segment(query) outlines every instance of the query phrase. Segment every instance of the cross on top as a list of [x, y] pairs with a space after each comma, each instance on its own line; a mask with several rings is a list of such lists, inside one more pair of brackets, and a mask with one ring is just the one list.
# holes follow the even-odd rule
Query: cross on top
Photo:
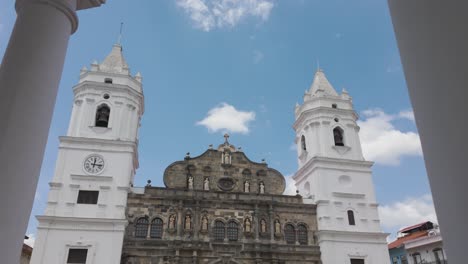
[[225, 140], [225, 144], [229, 144], [228, 140], [230, 136], [228, 136], [230, 135], [226, 133], [224, 136]]

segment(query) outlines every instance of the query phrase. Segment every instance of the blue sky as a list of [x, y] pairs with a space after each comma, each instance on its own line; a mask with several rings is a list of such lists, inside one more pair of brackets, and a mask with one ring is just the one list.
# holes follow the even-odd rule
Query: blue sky
[[[43, 213], [47, 199], [48, 183], [53, 176], [59, 136], [66, 133], [72, 105], [72, 86], [77, 83], [80, 68], [88, 65], [95, 59], [101, 62], [117, 39], [120, 23], [124, 22], [123, 44], [125, 57], [133, 73], [140, 71], [143, 76], [146, 109], [140, 131], [140, 166], [136, 176], [136, 184], [141, 186], [150, 178], [154, 185], [162, 185], [162, 171], [173, 161], [183, 159], [185, 153], [200, 154], [210, 145], [223, 142], [222, 132], [231, 131], [231, 143], [242, 148], [251, 159], [258, 161], [265, 158], [269, 165], [287, 176], [293, 174], [297, 168], [296, 153], [293, 148], [294, 132], [292, 128], [295, 103], [301, 102], [304, 91], [309, 88], [318, 63], [337, 91], [346, 88], [352, 97], [356, 111], [360, 114], [361, 138], [367, 159], [377, 161], [373, 169], [374, 180], [384, 231], [393, 233], [403, 226], [426, 220], [436, 220], [417, 133], [414, 122], [387, 5], [385, 0], [185, 0], [163, 1], [142, 0], [136, 1], [111, 0], [101, 8], [80, 11], [80, 28], [71, 38], [53, 118], [33, 211], [27, 233], [35, 234], [37, 223], [34, 216]], [[0, 57], [4, 53], [15, 19], [13, 1], [1, 0], [0, 5]], [[225, 116], [230, 116], [231, 123], [221, 122]], [[204, 119], [212, 113], [211, 119]]]

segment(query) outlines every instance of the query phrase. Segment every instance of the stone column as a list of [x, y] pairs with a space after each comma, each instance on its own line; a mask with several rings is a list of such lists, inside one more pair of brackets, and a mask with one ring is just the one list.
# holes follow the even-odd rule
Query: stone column
[[0, 233], [2, 237], [0, 245], [0, 254], [2, 258], [2, 263], [18, 263], [23, 240], [26, 230], [36, 190], [37, 183], [51, 119], [70, 35], [77, 29], [78, 23], [76, 12], [77, 7], [86, 8], [93, 4], [97, 6], [101, 4], [103, 0], [94, 1], [82, 0], [77, 5], [77, 0], [17, 0], [16, 5], [17, 17], [11, 37], [0, 67], [0, 88], [2, 93], [0, 97], [0, 167], [2, 168], [0, 190], [0, 207], [5, 212], [0, 220]]
[[270, 226], [270, 242], [273, 243], [274, 241], [274, 237], [275, 233], [274, 224], [275, 217], [274, 216], [273, 206], [271, 203], [269, 206], [269, 210]]

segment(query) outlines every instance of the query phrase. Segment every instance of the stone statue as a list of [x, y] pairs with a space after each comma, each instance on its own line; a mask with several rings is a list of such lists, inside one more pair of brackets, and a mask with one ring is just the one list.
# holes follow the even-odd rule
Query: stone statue
[[263, 182], [260, 182], [259, 188], [260, 194], [264, 194], [265, 192], [265, 186]]
[[208, 229], [208, 220], [206, 216], [203, 216], [202, 219], [201, 224], [202, 222], [201, 229], [203, 231], [207, 231]]
[[230, 155], [228, 151], [225, 151], [224, 154], [224, 158], [223, 163], [226, 164], [230, 164]]
[[245, 181], [244, 184], [244, 192], [249, 193], [250, 191], [250, 185], [249, 181]]
[[204, 183], [204, 190], [209, 190], [210, 188], [210, 182], [209, 178], [205, 178]]
[[279, 220], [277, 220], [279, 219], [275, 220], [275, 232], [276, 234], [280, 234], [281, 232], [281, 225]]
[[191, 228], [191, 217], [190, 215], [186, 215], [185, 218], [185, 224], [184, 226], [185, 230], [190, 230]]
[[169, 229], [175, 229], [175, 216], [173, 215], [172, 214], [169, 218]]
[[193, 176], [191, 175], [189, 175], [188, 180], [188, 188], [189, 190], [193, 190], [194, 184]]
[[251, 223], [250, 218], [246, 218], [245, 221], [245, 232], [250, 233], [251, 231]]
[[262, 218], [260, 223], [261, 227], [261, 233], [265, 233], [267, 232], [266, 229], [267, 231], [266, 226], [266, 221], [263, 219]]

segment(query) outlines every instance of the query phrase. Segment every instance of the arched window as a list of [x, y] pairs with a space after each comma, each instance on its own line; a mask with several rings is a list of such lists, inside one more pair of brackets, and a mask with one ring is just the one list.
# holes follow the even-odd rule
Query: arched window
[[298, 226], [297, 234], [298, 236], [298, 240], [301, 245], [307, 245], [308, 243], [308, 235], [306, 226], [302, 224], [301, 224], [299, 225]]
[[236, 222], [232, 221], [231, 220], [228, 224], [227, 229], [227, 236], [229, 241], [237, 241], [238, 239], [238, 224]]
[[156, 218], [152, 221], [150, 231], [150, 237], [153, 238], [162, 238], [163, 230], [163, 223], [162, 219], [158, 218]]
[[110, 114], [110, 107], [105, 104], [101, 104], [97, 109], [95, 119], [95, 126], [98, 127], [108, 127], [108, 125]]
[[145, 238], [147, 237], [149, 222], [147, 218], [140, 218], [136, 221], [135, 228], [135, 237], [141, 238]]
[[217, 220], [219, 221], [215, 221], [213, 231], [213, 235], [215, 240], [218, 241], [223, 241], [225, 237], [225, 224], [221, 221]]
[[343, 136], [344, 132], [340, 127], [337, 127], [333, 129], [333, 134], [334, 138], [335, 146], [344, 146]]
[[348, 210], [347, 212], [349, 225], [353, 225], [353, 226], [355, 225], [355, 221], [354, 212], [352, 210]]
[[301, 137], [301, 148], [304, 152], [305, 151], [307, 150], [305, 137], [303, 134]]
[[294, 244], [296, 240], [296, 235], [294, 226], [290, 224], [286, 224], [284, 228], [284, 233], [285, 239], [287, 244]]

